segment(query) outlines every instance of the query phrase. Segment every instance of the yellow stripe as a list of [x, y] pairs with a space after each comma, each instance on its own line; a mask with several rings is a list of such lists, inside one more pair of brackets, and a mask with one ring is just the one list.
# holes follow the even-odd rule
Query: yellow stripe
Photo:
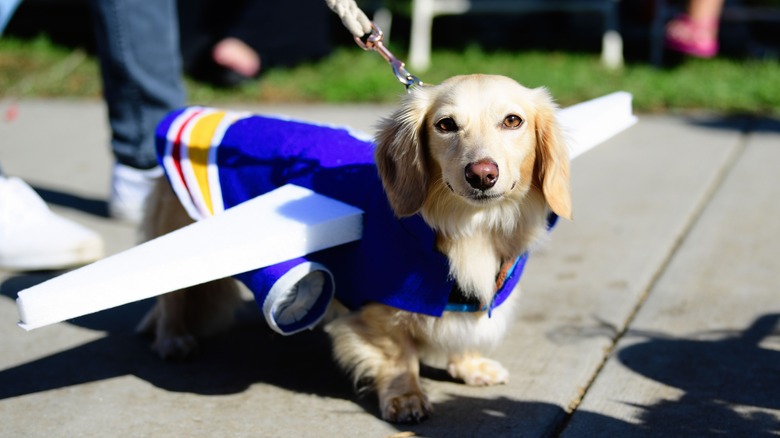
[[[224, 110], [203, 116], [196, 123], [191, 132], [189, 144], [189, 157], [193, 171], [198, 183], [199, 189], [210, 214], [214, 213], [209, 187], [207, 170], [209, 151], [215, 131], [225, 114]], [[189, 189], [193, 192], [193, 187]]]

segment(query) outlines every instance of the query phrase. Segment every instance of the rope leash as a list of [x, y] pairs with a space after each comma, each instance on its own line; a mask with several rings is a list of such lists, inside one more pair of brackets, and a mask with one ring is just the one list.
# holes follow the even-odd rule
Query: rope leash
[[329, 8], [340, 17], [344, 26], [356, 37], [361, 37], [372, 32], [371, 21], [357, 5], [355, 0], [324, 0]]
[[391, 65], [393, 72], [396, 77], [406, 88], [408, 93], [411, 87], [423, 85], [423, 82], [405, 69], [405, 64], [392, 54], [383, 43], [383, 34], [381, 30], [373, 21], [371, 24], [372, 32], [364, 37], [354, 37], [357, 44], [363, 49], [367, 51], [376, 51]]
[[352, 34], [358, 46], [367, 51], [377, 51], [391, 66], [395, 77], [410, 91], [411, 87], [423, 85], [422, 81], [405, 69], [405, 64], [393, 55], [383, 43], [383, 33], [377, 25], [369, 20], [363, 11], [359, 8], [354, 0], [325, 0], [329, 8], [341, 18], [343, 24]]

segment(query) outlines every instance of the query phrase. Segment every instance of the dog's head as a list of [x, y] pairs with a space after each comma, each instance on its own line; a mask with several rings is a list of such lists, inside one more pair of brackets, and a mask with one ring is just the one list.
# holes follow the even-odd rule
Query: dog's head
[[471, 206], [487, 206], [511, 197], [523, 196], [530, 190], [540, 190], [552, 211], [565, 218], [571, 218], [568, 153], [555, 117], [556, 107], [545, 88], [529, 89], [506, 77], [489, 75], [456, 76], [436, 86], [417, 87], [404, 98], [399, 109], [382, 123], [377, 137], [376, 162], [390, 203], [398, 216], [412, 215], [421, 209], [433, 185], [445, 186], [449, 192]]

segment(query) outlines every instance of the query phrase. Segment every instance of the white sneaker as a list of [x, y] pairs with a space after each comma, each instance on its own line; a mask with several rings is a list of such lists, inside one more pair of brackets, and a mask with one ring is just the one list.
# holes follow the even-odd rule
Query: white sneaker
[[153, 189], [156, 182], [164, 174], [160, 166], [147, 170], [143, 170], [117, 163], [113, 169], [111, 195], [109, 206], [109, 213], [114, 218], [137, 224], [141, 223], [146, 200]]
[[97, 233], [52, 212], [45, 203], [31, 187], [18, 178], [0, 176], [0, 268], [14, 270], [44, 270], [61, 269], [92, 262], [102, 257], [104, 253], [104, 247], [102, 239]]

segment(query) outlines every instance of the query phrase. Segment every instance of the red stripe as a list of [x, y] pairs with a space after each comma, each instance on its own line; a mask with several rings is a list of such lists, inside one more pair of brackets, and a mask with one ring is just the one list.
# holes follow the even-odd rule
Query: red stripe
[[173, 159], [176, 171], [180, 180], [186, 189], [194, 205], [194, 200], [187, 185], [186, 179], [184, 177], [181, 165], [181, 140], [183, 133], [187, 126], [192, 120], [194, 118], [203, 112], [203, 110], [196, 110], [182, 123], [176, 136], [173, 145], [171, 156]]

